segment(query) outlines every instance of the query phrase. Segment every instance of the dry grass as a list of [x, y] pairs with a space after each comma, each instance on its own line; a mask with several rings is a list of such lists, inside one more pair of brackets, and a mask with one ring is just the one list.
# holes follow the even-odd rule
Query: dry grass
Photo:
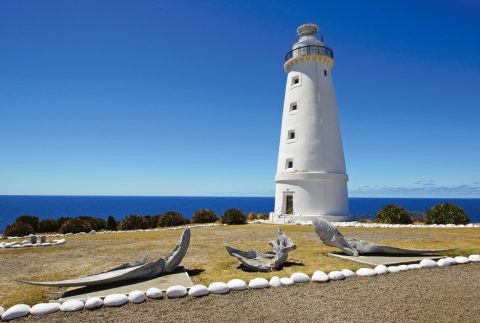
[[[227, 226], [192, 229], [192, 234], [190, 248], [182, 264], [189, 270], [193, 282], [207, 284], [213, 281], [227, 281], [233, 278], [241, 278], [247, 281], [255, 277], [287, 276], [296, 271], [300, 271], [310, 274], [317, 270], [329, 271], [347, 268], [354, 270], [361, 266], [349, 262], [327, 257], [327, 253], [338, 250], [322, 244], [310, 226], [244, 225], [242, 226]], [[45, 248], [11, 249], [0, 249], [0, 305], [7, 307], [20, 302], [31, 304], [57, 297], [61, 293], [61, 289], [38, 287], [16, 283], [15, 279], [38, 280], [55, 280], [75, 277], [102, 271], [123, 263], [139, 259], [148, 251], [151, 259], [164, 256], [173, 249], [180, 236], [181, 231], [155, 231], [151, 232], [138, 232], [76, 236], [67, 237], [66, 245]], [[401, 247], [422, 248], [456, 248], [456, 250], [445, 254], [458, 255], [467, 255], [480, 252], [480, 228], [440, 228], [436, 229], [430, 228], [421, 229], [417, 228], [340, 228], [345, 235]], [[274, 231], [279, 226], [299, 247], [289, 255], [290, 264], [280, 272], [272, 273], [257, 273], [245, 272], [237, 268], [237, 261], [228, 255], [224, 248], [224, 242], [241, 249], [255, 248], [262, 250], [269, 250], [268, 240], [274, 239]]]

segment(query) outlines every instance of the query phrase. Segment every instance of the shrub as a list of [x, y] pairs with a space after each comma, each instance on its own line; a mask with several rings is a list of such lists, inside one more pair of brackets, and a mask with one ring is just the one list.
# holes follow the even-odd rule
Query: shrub
[[169, 211], [159, 217], [157, 224], [158, 227], [178, 226], [190, 223], [190, 221], [184, 217], [181, 213], [174, 211]]
[[156, 216], [152, 216], [148, 215], [144, 217], [146, 222], [148, 226], [148, 228], [155, 228], [157, 227], [158, 219], [160, 216], [161, 215]]
[[93, 230], [98, 231], [107, 229], [106, 228], [106, 224], [105, 220], [102, 219], [97, 217], [83, 216], [78, 217], [78, 219], [79, 219], [89, 224], [89, 225], [92, 229]]
[[66, 222], [72, 219], [73, 218], [67, 217], [61, 217], [56, 220], [59, 225], [60, 228], [65, 222]]
[[258, 218], [258, 214], [255, 212], [250, 212], [247, 217], [247, 220], [250, 221], [257, 220]]
[[116, 231], [118, 226], [118, 222], [116, 220], [113, 216], [109, 216], [107, 219], [106, 225], [107, 229], [112, 231]]
[[376, 215], [376, 220], [378, 223], [399, 224], [409, 224], [413, 223], [411, 215], [403, 208], [397, 205], [387, 205], [380, 210]]
[[244, 213], [240, 210], [235, 208], [233, 208], [226, 210], [222, 215], [220, 221], [224, 224], [245, 224], [246, 222], [246, 217]]
[[200, 209], [195, 212], [193, 216], [192, 221], [194, 223], [212, 223], [218, 221], [218, 218], [213, 210], [207, 209]]
[[63, 223], [60, 229], [60, 232], [64, 234], [69, 233], [90, 232], [92, 229], [89, 222], [82, 220], [78, 218], [72, 218], [74, 219], [70, 219]]
[[33, 228], [33, 230], [37, 231], [38, 229], [39, 222], [39, 218], [35, 216], [25, 215], [23, 215], [16, 218], [16, 223], [20, 223], [20, 222], [28, 224]]
[[130, 230], [147, 229], [148, 227], [148, 223], [145, 219], [144, 217], [137, 215], [130, 215], [126, 217], [125, 217], [118, 226], [119, 230]]
[[45, 233], [49, 233], [56, 232], [59, 230], [60, 226], [57, 220], [51, 219], [47, 219], [39, 221], [38, 232]]
[[257, 214], [257, 219], [265, 220], [269, 220], [270, 219], [270, 215], [267, 213], [261, 213]]
[[13, 236], [18, 236], [20, 237], [35, 233], [35, 232], [31, 225], [27, 223], [23, 222], [15, 222], [17, 223], [10, 224], [8, 225], [3, 233], [4, 237]]
[[434, 206], [429, 209], [425, 215], [425, 222], [428, 224], [466, 224], [470, 222], [470, 220], [468, 216], [461, 207], [450, 203], [443, 203]]

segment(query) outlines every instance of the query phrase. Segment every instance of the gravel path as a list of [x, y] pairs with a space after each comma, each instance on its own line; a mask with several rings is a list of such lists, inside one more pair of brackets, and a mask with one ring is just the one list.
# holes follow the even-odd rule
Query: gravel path
[[137, 305], [128, 304], [119, 308], [104, 308], [91, 312], [85, 310], [77, 313], [57, 313], [40, 318], [30, 316], [14, 322], [36, 321], [51, 322], [157, 322], [166, 321], [211, 322], [215, 321], [240, 322], [267, 322], [332, 321], [379, 321], [383, 322], [428, 321], [480, 322], [480, 264], [468, 264], [444, 268], [415, 270], [367, 278], [356, 277], [340, 281], [325, 283], [311, 283], [274, 289], [252, 290], [241, 292], [232, 292], [227, 295], [211, 295], [197, 299], [190, 298], [150, 301]]

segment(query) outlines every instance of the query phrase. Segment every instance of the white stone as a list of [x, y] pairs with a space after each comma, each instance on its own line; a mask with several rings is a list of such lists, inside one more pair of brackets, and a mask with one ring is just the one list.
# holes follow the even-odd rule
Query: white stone
[[42, 246], [50, 246], [53, 244], [49, 242], [44, 242], [46, 243], [41, 243]]
[[128, 299], [127, 295], [123, 294], [112, 294], [107, 296], [106, 296], [104, 300], [104, 305], [107, 306], [121, 306], [127, 303], [128, 303]]
[[85, 303], [85, 308], [89, 310], [93, 310], [99, 308], [103, 306], [103, 300], [99, 297], [90, 297], [92, 298], [88, 298]]
[[244, 281], [240, 279], [231, 279], [227, 284], [228, 286], [231, 290], [240, 291], [246, 290], [248, 287], [245, 281]]
[[1, 318], [1, 314], [2, 316], [5, 311], [3, 307], [1, 305], [0, 308], [0, 316]]
[[166, 294], [168, 298], [175, 298], [184, 297], [186, 294], [187, 296], [187, 289], [183, 286], [179, 285], [175, 285], [170, 287], [166, 290]]
[[29, 242], [25, 243], [23, 243], [22, 246], [25, 247], [33, 247], [33, 244]]
[[342, 269], [341, 271], [343, 275], [347, 278], [356, 276], [356, 274], [352, 271], [349, 269]]
[[422, 267], [421, 268], [420, 264], [410, 264], [407, 266], [411, 269], [421, 269]]
[[471, 255], [469, 256], [469, 260], [472, 262], [480, 262], [480, 255], [476, 254]]
[[92, 230], [88, 233], [91, 234], [96, 234], [96, 231], [94, 230]]
[[454, 260], [459, 264], [465, 264], [470, 262], [469, 258], [462, 256], [458, 256], [454, 257]]
[[226, 283], [222, 282], [213, 282], [208, 286], [208, 290], [213, 294], [225, 294], [229, 292], [230, 290], [230, 289]]
[[310, 281], [310, 280], [309, 276], [305, 274], [300, 272], [292, 273], [290, 277], [294, 283], [306, 283]]
[[146, 296], [149, 298], [154, 299], [158, 299], [163, 297], [163, 293], [162, 292], [159, 288], [154, 287], [150, 287], [146, 292]]
[[270, 286], [274, 287], [278, 287], [282, 286], [282, 284], [280, 278], [277, 276], [273, 276], [270, 280], [269, 282]]
[[266, 288], [270, 286], [269, 283], [269, 281], [264, 278], [257, 278], [259, 277], [252, 279], [249, 283], [249, 287], [253, 289], [257, 289]]
[[438, 267], [438, 263], [431, 259], [424, 259], [420, 261], [420, 266], [423, 268], [433, 268]]
[[400, 272], [400, 268], [399, 270], [398, 266], [388, 266], [387, 268], [390, 274], [391, 273], [395, 273]]
[[40, 303], [31, 307], [29, 313], [36, 316], [50, 314], [56, 312], [60, 309], [60, 304], [58, 303]]
[[315, 271], [312, 276], [312, 278], [311, 280], [315, 282], [328, 282], [330, 279], [329, 275], [322, 271]]
[[375, 270], [374, 270], [370, 268], [361, 268], [357, 270], [356, 273], [359, 276], [368, 277], [375, 276], [376, 274]]
[[449, 261], [444, 258], [440, 258], [442, 259], [437, 260], [437, 263], [439, 267], [451, 266], [449, 265], [451, 265]]
[[83, 309], [85, 305], [81, 300], [68, 300], [63, 303], [62, 303], [60, 307], [60, 311], [65, 312], [71, 312], [78, 311]]
[[28, 315], [30, 311], [30, 306], [25, 304], [18, 304], [11, 307], [4, 312], [1, 317], [2, 320], [12, 320], [18, 318], [23, 317]]
[[378, 274], [385, 274], [389, 273], [389, 271], [387, 267], [385, 265], [381, 264], [379, 265], [377, 265], [374, 270]]
[[137, 290], [133, 290], [135, 291], [130, 292], [128, 296], [128, 300], [132, 303], [137, 304], [144, 302], [146, 300], [146, 296], [145, 295], [142, 291]]
[[340, 271], [330, 271], [328, 275], [331, 280], [340, 280], [345, 279], [345, 278], [344, 274]]
[[189, 289], [188, 294], [193, 297], [199, 297], [204, 296], [209, 294], [209, 288], [203, 285], [195, 285]]
[[282, 285], [286, 286], [290, 286], [294, 285], [294, 283], [292, 279], [288, 277], [283, 277], [281, 278], [280, 279], [280, 280], [282, 284]]
[[401, 265], [398, 266], [398, 267], [400, 271], [408, 271], [410, 269], [407, 265], [403, 264]]

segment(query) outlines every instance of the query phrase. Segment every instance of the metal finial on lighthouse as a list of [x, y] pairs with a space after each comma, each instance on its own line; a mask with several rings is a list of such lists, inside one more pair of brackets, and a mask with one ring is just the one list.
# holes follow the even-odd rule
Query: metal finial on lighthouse
[[304, 24], [297, 28], [299, 39], [285, 56], [284, 70], [288, 73], [285, 94], [276, 178], [275, 208], [274, 213], [275, 219], [288, 218], [294, 221], [307, 221], [320, 216], [332, 221], [343, 221], [349, 218], [346, 169], [331, 72], [334, 64], [333, 51], [325, 45], [317, 24]]

